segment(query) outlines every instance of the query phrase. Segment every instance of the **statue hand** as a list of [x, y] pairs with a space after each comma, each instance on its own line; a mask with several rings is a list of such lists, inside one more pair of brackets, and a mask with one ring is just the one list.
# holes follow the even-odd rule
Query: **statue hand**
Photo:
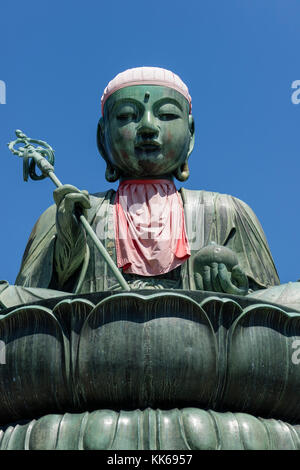
[[87, 209], [91, 207], [87, 191], [81, 191], [75, 187], [70, 185], [63, 185], [55, 190], [53, 194], [57, 209], [56, 219], [57, 237], [55, 245], [55, 268], [58, 280], [56, 288], [63, 290], [65, 284], [72, 275], [79, 268], [83, 261], [86, 250], [86, 236], [85, 231], [82, 225], [79, 221], [80, 214], [86, 215]]
[[239, 265], [237, 256], [233, 251], [226, 247], [218, 245], [213, 242], [199, 250], [194, 259], [194, 274], [196, 286], [199, 289], [207, 291], [222, 292], [237, 295], [246, 295], [248, 292], [248, 279], [246, 275]]
[[65, 239], [67, 237], [75, 240], [79, 235], [84, 236], [84, 230], [79, 221], [79, 217], [81, 214], [86, 215], [86, 212], [91, 206], [88, 193], [86, 190], [81, 191], [73, 185], [63, 185], [55, 190], [53, 194], [54, 200], [57, 206], [57, 217], [56, 219], [58, 235]]

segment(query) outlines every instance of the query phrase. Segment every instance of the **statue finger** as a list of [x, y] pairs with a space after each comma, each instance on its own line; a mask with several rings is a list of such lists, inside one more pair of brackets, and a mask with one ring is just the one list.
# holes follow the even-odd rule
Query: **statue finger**
[[202, 276], [203, 282], [203, 287], [205, 291], [213, 291], [211, 280], [211, 270], [210, 266], [201, 266], [200, 271]]
[[54, 200], [57, 206], [59, 206], [62, 201], [67, 194], [72, 193], [80, 193], [80, 190], [74, 186], [72, 185], [67, 184], [62, 186], [61, 186], [54, 190], [53, 195]]
[[219, 279], [219, 274], [218, 263], [215, 262], [211, 264], [211, 279], [213, 290], [213, 291], [218, 292], [223, 292]]
[[231, 275], [232, 279], [237, 285], [239, 289], [243, 292], [243, 296], [247, 294], [249, 289], [249, 285], [248, 278], [244, 271], [240, 268], [241, 267], [237, 265], [233, 267]]
[[78, 193], [71, 193], [66, 195], [65, 198], [65, 208], [66, 212], [73, 212], [75, 204], [78, 208], [78, 206], [83, 209], [89, 209], [91, 206], [89, 199], [85, 195], [80, 192]]
[[196, 287], [199, 290], [204, 290], [203, 281], [203, 279], [200, 273], [196, 272], [194, 274], [194, 279]]
[[90, 204], [89, 203], [89, 207], [84, 208], [82, 213], [83, 213], [84, 216], [87, 217], [87, 209], [91, 208], [91, 205], [89, 196], [89, 192], [86, 190], [82, 190], [81, 193], [85, 195], [88, 200]]
[[231, 281], [231, 275], [228, 271], [226, 267], [223, 263], [220, 263], [219, 265], [218, 263], [219, 279], [222, 289], [222, 291], [225, 293], [237, 295], [242, 295], [239, 288], [234, 285]]
[[89, 192], [86, 190], [82, 190], [81, 193], [83, 193], [86, 197], [87, 195], [88, 200], [89, 198]]

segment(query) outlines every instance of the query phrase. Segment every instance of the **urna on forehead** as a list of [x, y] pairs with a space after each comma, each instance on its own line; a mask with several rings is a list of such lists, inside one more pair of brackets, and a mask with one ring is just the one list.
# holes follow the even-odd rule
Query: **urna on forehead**
[[133, 85], [119, 89], [109, 96], [105, 103], [102, 117], [110, 119], [116, 113], [125, 106], [132, 104], [138, 107], [141, 113], [144, 106], [148, 105], [148, 108], [153, 110], [156, 114], [162, 106], [169, 104], [176, 107], [181, 112], [183, 117], [187, 118], [191, 115], [189, 111], [189, 104], [185, 97], [174, 89], [165, 86], [157, 85]]
[[[189, 112], [191, 112], [191, 97], [189, 93], [188, 88], [178, 75], [166, 69], [155, 67], [139, 67], [137, 68], [132, 68], [120, 73], [112, 80], [109, 83], [105, 89], [101, 99], [102, 116], [103, 115], [105, 103], [110, 96], [119, 90], [128, 87], [133, 87], [139, 85], [150, 85], [164, 87], [174, 90], [181, 94], [188, 102], [189, 106]], [[144, 96], [147, 100], [147, 92], [149, 93], [148, 100], [150, 96], [150, 92], [145, 89]]]

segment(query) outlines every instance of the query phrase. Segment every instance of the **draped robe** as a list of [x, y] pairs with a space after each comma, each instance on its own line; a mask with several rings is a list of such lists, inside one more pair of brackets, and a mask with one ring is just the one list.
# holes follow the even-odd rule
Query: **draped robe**
[[[279, 278], [263, 231], [259, 222], [251, 208], [242, 201], [232, 196], [201, 190], [188, 190], [182, 188], [179, 192], [183, 201], [187, 234], [191, 250], [191, 256], [179, 269], [179, 282], [173, 284], [175, 288], [196, 290], [193, 269], [193, 258], [200, 248], [212, 241], [220, 245], [226, 246], [234, 251], [238, 258], [239, 264], [246, 274], [251, 285], [255, 285], [257, 289], [268, 287], [279, 284]], [[48, 288], [70, 292], [84, 293], [118, 289], [118, 282], [88, 236], [87, 238], [86, 255], [82, 266], [72, 276], [66, 285], [59, 287], [55, 274], [54, 254], [56, 237], [56, 206], [52, 205], [39, 218], [32, 231], [25, 250], [20, 270], [15, 283], [19, 286]], [[115, 239], [113, 217], [113, 206], [116, 193], [113, 189], [106, 192], [90, 195], [91, 208], [87, 213], [87, 218], [112, 258], [116, 264]], [[144, 279], [146, 283], [152, 280]]]

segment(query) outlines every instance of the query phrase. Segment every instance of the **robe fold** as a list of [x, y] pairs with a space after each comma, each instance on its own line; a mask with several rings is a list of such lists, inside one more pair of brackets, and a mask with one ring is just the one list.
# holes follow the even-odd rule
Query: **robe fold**
[[[195, 290], [193, 267], [193, 257], [198, 250], [212, 241], [220, 245], [226, 246], [235, 252], [239, 260], [239, 264], [249, 278], [250, 283], [254, 282], [259, 289], [279, 284], [279, 278], [264, 233], [258, 220], [248, 205], [236, 198], [228, 195], [212, 192], [181, 189], [180, 193], [183, 201], [187, 234], [191, 251], [191, 256], [180, 268], [180, 282], [174, 283], [174, 288], [188, 289]], [[52, 205], [39, 218], [33, 229], [26, 247], [19, 274], [14, 284], [26, 287], [36, 287], [49, 288], [71, 292], [84, 293], [119, 289], [118, 282], [88, 236], [87, 241], [86, 259], [82, 266], [72, 277], [67, 287], [55, 284], [54, 261], [54, 254], [56, 235], [56, 226], [55, 222], [56, 206]], [[116, 256], [113, 214], [115, 191], [110, 190], [106, 192], [90, 195], [91, 208], [87, 213], [87, 219], [104, 245], [114, 262], [117, 262]]]

